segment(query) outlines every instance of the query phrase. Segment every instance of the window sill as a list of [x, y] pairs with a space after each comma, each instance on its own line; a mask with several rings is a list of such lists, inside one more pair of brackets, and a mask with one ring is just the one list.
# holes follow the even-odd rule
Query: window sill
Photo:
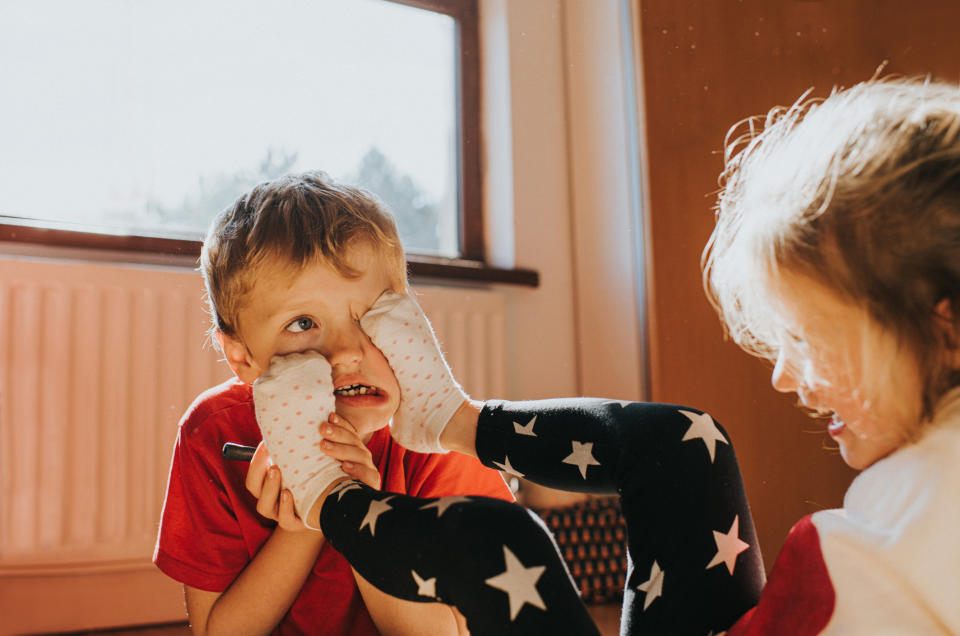
[[[112, 253], [110, 260], [138, 263], [154, 263], [161, 257], [197, 259], [200, 255], [201, 241], [194, 238], [153, 237], [87, 232], [42, 225], [38, 223], [27, 221], [12, 223], [6, 218], [4, 223], [0, 223], [0, 242], [51, 246], [58, 248], [80, 248]], [[494, 283], [533, 287], [539, 287], [539, 273], [533, 270], [496, 268], [479, 261], [455, 259], [408, 254], [407, 259], [410, 276], [415, 279], [426, 279], [456, 282]]]

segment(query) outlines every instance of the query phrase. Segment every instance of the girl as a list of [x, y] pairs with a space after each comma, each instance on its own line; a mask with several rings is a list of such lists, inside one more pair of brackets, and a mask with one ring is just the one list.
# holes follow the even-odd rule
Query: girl
[[[630, 565], [621, 633], [778, 634], [960, 634], [960, 543], [960, 344], [960, 89], [924, 81], [871, 81], [817, 102], [772, 111], [757, 134], [754, 123], [730, 144], [715, 230], [703, 257], [706, 289], [731, 337], [744, 349], [774, 362], [773, 383], [776, 390], [796, 392], [803, 407], [831, 419], [826, 426], [848, 464], [863, 471], [851, 485], [841, 510], [820, 512], [802, 519], [791, 532], [762, 592], [763, 576], [748, 509], [729, 440], [708, 416], [687, 407], [588, 400], [472, 404], [450, 377], [425, 318], [410, 298], [385, 295], [361, 320], [361, 326], [389, 359], [405, 396], [393, 421], [392, 434], [414, 450], [455, 450], [551, 487], [620, 494], [627, 523]], [[535, 633], [596, 633], [546, 532], [522, 508], [477, 497], [426, 501], [381, 493], [349, 480], [318, 501], [319, 521], [325, 535], [366, 579], [390, 594], [411, 600], [447, 602], [459, 608], [474, 634]], [[342, 427], [331, 423], [321, 433], [336, 443]]]
[[803, 407], [830, 419], [827, 428], [848, 465], [863, 471], [849, 487], [842, 510], [819, 512], [800, 521], [789, 536], [757, 608], [728, 633], [875, 634], [960, 633], [960, 548], [955, 539], [960, 529], [960, 325], [960, 89], [926, 80], [870, 81], [823, 100], [770, 112], [759, 136], [748, 121], [748, 133], [730, 143], [715, 229], [704, 256], [707, 291], [731, 337], [745, 350], [774, 362], [773, 387], [797, 394]]

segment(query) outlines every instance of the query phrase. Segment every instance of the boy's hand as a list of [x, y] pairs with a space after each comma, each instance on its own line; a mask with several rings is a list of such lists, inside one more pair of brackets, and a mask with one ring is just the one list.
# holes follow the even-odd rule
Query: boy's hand
[[287, 531], [296, 532], [307, 529], [294, 510], [293, 498], [289, 490], [282, 488], [282, 481], [280, 469], [273, 464], [265, 445], [262, 441], [258, 446], [250, 462], [245, 484], [247, 488], [258, 500], [256, 508], [260, 515], [278, 522], [279, 527]]
[[329, 421], [320, 426], [320, 433], [325, 440], [321, 443], [321, 449], [327, 456], [340, 460], [343, 471], [352, 478], [361, 481], [375, 490], [380, 490], [382, 477], [373, 462], [371, 453], [359, 436], [353, 425], [334, 412], [329, 417]]
[[370, 309], [360, 319], [361, 328], [384, 354], [393, 370], [401, 390], [401, 403], [391, 423], [391, 433], [396, 440], [408, 449], [421, 452], [447, 452], [439, 443], [441, 433], [454, 414], [468, 398], [452, 375], [441, 352], [433, 330], [422, 310], [410, 295], [387, 291], [382, 294]]

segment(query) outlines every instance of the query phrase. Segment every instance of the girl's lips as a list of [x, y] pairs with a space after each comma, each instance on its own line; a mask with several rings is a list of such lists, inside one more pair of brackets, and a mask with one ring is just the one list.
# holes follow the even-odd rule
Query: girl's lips
[[836, 414], [834, 414], [831, 422], [826, 429], [831, 436], [836, 437], [840, 435], [845, 429], [845, 423], [841, 420], [840, 420]]

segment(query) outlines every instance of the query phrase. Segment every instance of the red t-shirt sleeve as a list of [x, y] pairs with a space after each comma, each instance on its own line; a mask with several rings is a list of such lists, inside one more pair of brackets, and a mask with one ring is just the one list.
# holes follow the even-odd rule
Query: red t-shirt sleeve
[[206, 418], [229, 418], [231, 409], [248, 408], [245, 404], [235, 404], [227, 408], [211, 413], [205, 409], [192, 409], [185, 415], [176, 441], [154, 560], [159, 569], [175, 580], [195, 588], [216, 592], [225, 590], [252, 558], [235, 512], [236, 504], [230, 498], [236, 496], [236, 486], [225, 483], [232, 478], [224, 472], [224, 462], [215, 451], [223, 444], [217, 437], [221, 427], [209, 422]]
[[476, 495], [496, 498], [513, 502], [513, 495], [499, 472], [484, 466], [475, 458], [452, 452], [445, 454], [425, 454], [408, 452], [404, 458], [408, 464], [408, 494], [418, 497], [427, 498], [457, 495]]

